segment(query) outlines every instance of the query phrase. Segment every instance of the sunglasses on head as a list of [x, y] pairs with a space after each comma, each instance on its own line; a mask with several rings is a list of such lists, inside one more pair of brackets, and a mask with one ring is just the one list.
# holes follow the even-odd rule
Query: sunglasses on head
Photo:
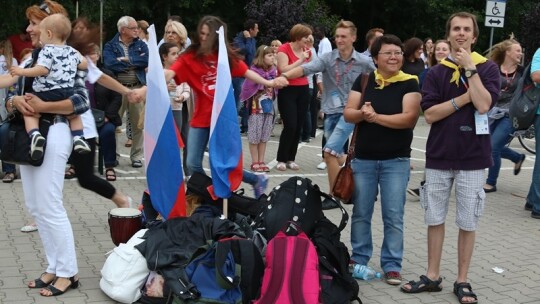
[[48, 6], [44, 1], [39, 7], [40, 9], [41, 10], [49, 15], [51, 14], [51, 12]]

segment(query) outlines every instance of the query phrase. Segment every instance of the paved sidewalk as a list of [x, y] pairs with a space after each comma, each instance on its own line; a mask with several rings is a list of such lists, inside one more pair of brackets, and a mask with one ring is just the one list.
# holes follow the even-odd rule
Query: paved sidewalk
[[[64, 202], [73, 226], [77, 250], [81, 287], [56, 298], [44, 298], [39, 295], [39, 290], [26, 288], [25, 282], [39, 276], [46, 267], [40, 239], [38, 233], [23, 233], [19, 230], [29, 219], [25, 209], [20, 178], [11, 184], [0, 184], [0, 239], [0, 303], [115, 303], [99, 290], [100, 270], [105, 260], [104, 254], [114, 247], [111, 241], [107, 219], [107, 212], [114, 207], [113, 203], [79, 187], [75, 180], [66, 181], [64, 189]], [[523, 210], [525, 199], [531, 179], [534, 156], [528, 154], [520, 176], [512, 175], [513, 164], [504, 160], [497, 192], [488, 194], [485, 208], [477, 236], [477, 240], [469, 277], [481, 303], [540, 303], [540, 220], [531, 219], [530, 213]], [[442, 292], [411, 295], [400, 292], [398, 287], [388, 285], [381, 281], [360, 282], [360, 296], [364, 303], [458, 303], [452, 292], [452, 285], [457, 275], [456, 263], [457, 229], [454, 223], [454, 205], [449, 215], [441, 269], [444, 287]], [[418, 201], [412, 199], [406, 204], [405, 225], [405, 253], [402, 274], [406, 280], [415, 280], [426, 272], [426, 227], [423, 222], [423, 212]], [[320, 154], [321, 134], [315, 140], [300, 145], [297, 161], [302, 170], [281, 172], [274, 169], [270, 172], [270, 186], [274, 187], [291, 176], [298, 175], [309, 177], [324, 190], [328, 191], [326, 171], [317, 170], [316, 166], [321, 160]], [[118, 179], [113, 185], [139, 201], [146, 184], [144, 170], [131, 168], [128, 155], [129, 151], [124, 146], [125, 136], [118, 136], [120, 165], [117, 169]], [[412, 157], [411, 187], [417, 187], [423, 176], [425, 141], [430, 128], [421, 120], [415, 130]], [[379, 205], [376, 205], [373, 221], [374, 254], [370, 265], [380, 271], [379, 256], [383, 230]], [[279, 137], [272, 137], [267, 149], [267, 161], [273, 168]], [[251, 162], [245, 137], [243, 137], [245, 166], [247, 170]], [[350, 223], [342, 234], [343, 241], [349, 246]], [[334, 209], [325, 213], [336, 222], [339, 215]], [[504, 272], [500, 274], [493, 272], [494, 267], [502, 268]], [[274, 133], [278, 135], [282, 125], [277, 125]], [[243, 185], [249, 194], [252, 188], [248, 185]], [[345, 207], [352, 213], [351, 205]], [[518, 148], [517, 140], [512, 146]]]

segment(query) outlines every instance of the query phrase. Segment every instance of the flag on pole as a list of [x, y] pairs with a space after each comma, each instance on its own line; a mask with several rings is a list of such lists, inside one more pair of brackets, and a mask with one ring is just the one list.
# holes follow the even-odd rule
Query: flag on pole
[[239, 128], [236, 104], [233, 92], [231, 74], [225, 42], [224, 29], [222, 25], [218, 31], [219, 39], [219, 48], [217, 70], [217, 74], [211, 120], [209, 143], [209, 152], [210, 166], [213, 184], [213, 189], [215, 196], [222, 198], [229, 198], [232, 192], [238, 188], [242, 180], [242, 172], [243, 168], [242, 159], [242, 146]]
[[168, 219], [186, 215], [185, 191], [180, 150], [180, 135], [175, 125], [173, 117], [163, 69], [158, 51], [154, 24], [147, 29], [150, 35], [148, 44], [149, 50], [149, 59], [148, 72], [146, 76], [147, 88], [144, 128], [144, 154], [145, 158], [147, 182], [153, 206], [161, 214], [164, 219]]

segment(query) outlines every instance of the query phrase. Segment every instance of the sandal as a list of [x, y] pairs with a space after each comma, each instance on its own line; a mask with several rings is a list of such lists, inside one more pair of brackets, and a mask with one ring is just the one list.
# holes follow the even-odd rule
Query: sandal
[[12, 183], [16, 178], [15, 174], [11, 172], [9, 172], [5, 174], [2, 181], [4, 182], [2, 183]]
[[130, 148], [128, 147], [132, 147], [132, 140], [130, 139], [128, 139], [125, 144], [124, 146]]
[[269, 172], [270, 170], [268, 166], [263, 162], [260, 162], [259, 165], [260, 170], [262, 170], [259, 172]]
[[[458, 301], [462, 304], [473, 304], [478, 303], [477, 295], [473, 292], [470, 283], [465, 282], [459, 283], [455, 282], [454, 283], [454, 294], [458, 297]], [[465, 297], [475, 298], [472, 302], [464, 301], [463, 300], [464, 296]]]
[[276, 164], [276, 169], [280, 171], [286, 171], [287, 167], [286, 164], [282, 162], [278, 162], [277, 166]]
[[256, 172], [262, 172], [260, 171], [260, 167], [259, 163], [252, 163], [250, 167], [251, 171]]
[[296, 171], [300, 169], [300, 168], [296, 163], [291, 161], [292, 162], [288, 162], [287, 164], [287, 168], [292, 169], [290, 170], [294, 170]]
[[[54, 296], [58, 296], [63, 294], [71, 288], [74, 289], [78, 288], [79, 284], [79, 279], [75, 280], [75, 276], [67, 278], [64, 278], [70, 280], [70, 284], [63, 290], [61, 290], [57, 288], [52, 284], [50, 284], [43, 289], [41, 290], [40, 294], [43, 296], [47, 297]], [[52, 293], [50, 294], [45, 294], [41, 293], [44, 291], [49, 291]], [[58, 278], [55, 280], [55, 284], [57, 282]]]
[[72, 179], [76, 177], [76, 172], [74, 167], [72, 166], [70, 166], [68, 170], [66, 170], [64, 178], [70, 180], [68, 179]]
[[116, 174], [114, 169], [112, 168], [107, 168], [105, 172], [106, 180], [109, 181], [116, 181]]
[[[425, 275], [421, 275], [419, 281], [410, 281], [402, 286], [400, 288], [402, 292], [409, 293], [419, 293], [427, 291], [432, 292], [438, 292], [442, 290], [442, 286], [441, 285], [442, 281], [442, 277], [439, 277], [439, 279], [435, 281], [434, 281], [430, 279], [426, 276]], [[405, 289], [404, 286], [408, 284], [409, 286], [410, 284], [410, 289]]]
[[55, 281], [56, 277], [54, 274], [53, 277], [50, 282], [46, 282], [42, 280], [42, 278], [45, 274], [49, 274], [46, 272], [45, 272], [41, 274], [40, 277], [34, 280], [33, 279], [34, 285], [35, 286], [26, 285], [30, 288], [45, 288]]

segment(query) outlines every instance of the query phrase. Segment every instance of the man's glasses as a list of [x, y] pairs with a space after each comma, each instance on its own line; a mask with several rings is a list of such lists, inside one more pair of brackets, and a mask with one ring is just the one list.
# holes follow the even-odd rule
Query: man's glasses
[[385, 52], [379, 52], [378, 55], [382, 55], [386, 57], [391, 57], [393, 54], [395, 57], [399, 57], [403, 56], [404, 53], [401, 51], [389, 51]]
[[137, 26], [135, 27], [126, 27], [127, 29], [132, 30], [137, 30], [140, 28]]

